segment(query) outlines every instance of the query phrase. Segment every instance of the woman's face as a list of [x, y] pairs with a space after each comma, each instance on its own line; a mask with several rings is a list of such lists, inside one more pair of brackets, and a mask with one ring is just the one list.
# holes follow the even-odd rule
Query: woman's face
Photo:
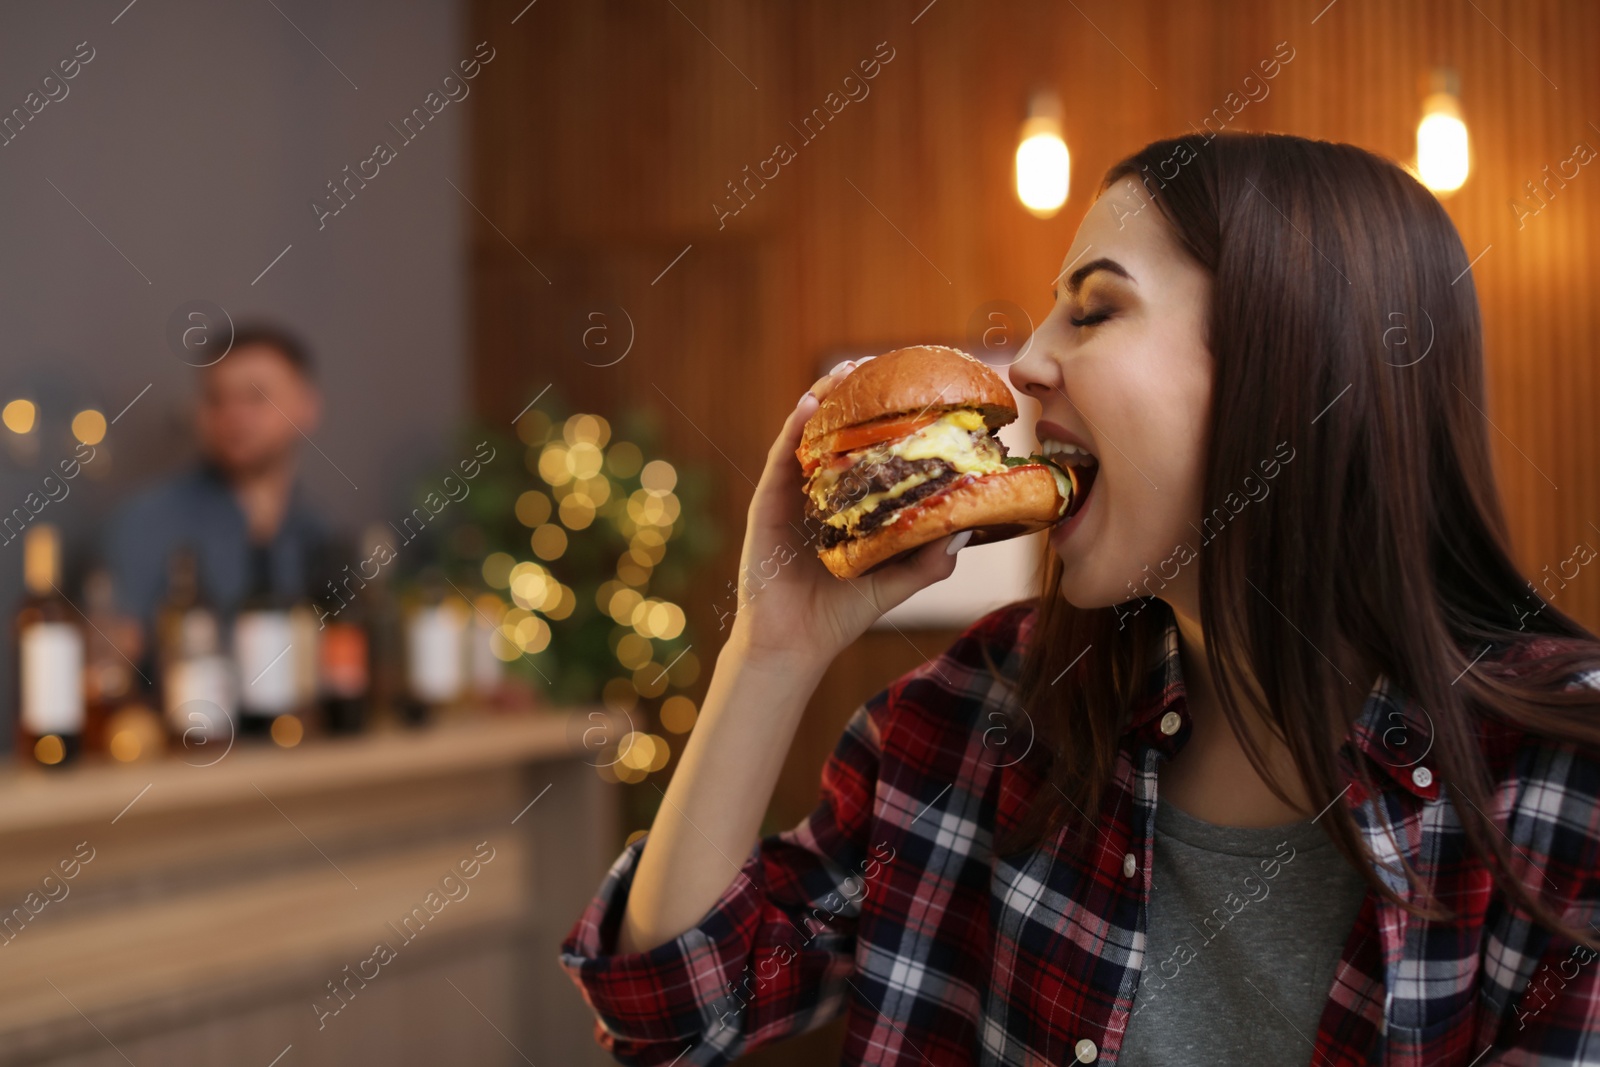
[[1163, 597], [1185, 614], [1196, 610], [1197, 568], [1191, 557], [1198, 547], [1213, 362], [1204, 342], [1210, 297], [1210, 279], [1177, 243], [1161, 213], [1138, 182], [1123, 178], [1106, 191], [1086, 214], [1054, 285], [1056, 303], [1009, 374], [1015, 386], [1042, 404], [1036, 433], [1042, 445], [1066, 440], [1090, 452], [1098, 463], [1089, 494], [1071, 519], [1050, 531], [1051, 546], [1065, 564], [1060, 589], [1067, 600], [1079, 608], [1106, 607], [1144, 594]]

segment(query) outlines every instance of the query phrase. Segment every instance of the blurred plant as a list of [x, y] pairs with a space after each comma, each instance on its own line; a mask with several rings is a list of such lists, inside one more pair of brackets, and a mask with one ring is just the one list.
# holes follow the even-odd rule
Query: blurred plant
[[602, 776], [634, 784], [665, 768], [674, 754], [670, 737], [689, 732], [698, 709], [684, 691], [695, 685], [701, 670], [680, 604], [692, 567], [716, 550], [716, 535], [705, 511], [710, 479], [700, 467], [679, 468], [656, 454], [657, 427], [648, 410], [623, 414], [615, 428], [601, 415], [583, 412], [552, 416], [549, 399], [517, 419], [514, 439], [480, 427], [468, 435], [471, 443], [488, 441], [495, 450], [463, 500], [452, 505], [434, 543], [434, 562], [497, 628], [490, 640], [496, 656], [559, 704], [601, 704], [625, 715], [633, 727], [598, 759]]

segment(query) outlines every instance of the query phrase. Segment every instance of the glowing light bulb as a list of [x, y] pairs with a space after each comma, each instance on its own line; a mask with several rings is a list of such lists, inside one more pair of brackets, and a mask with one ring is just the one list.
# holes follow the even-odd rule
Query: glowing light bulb
[[1052, 93], [1039, 93], [1034, 97], [1027, 120], [1023, 124], [1015, 157], [1015, 180], [1018, 199], [1035, 217], [1048, 218], [1057, 213], [1067, 199], [1070, 182], [1070, 154], [1061, 134], [1061, 102]]
[[1433, 75], [1433, 89], [1423, 103], [1423, 116], [1417, 127], [1417, 171], [1420, 182], [1437, 194], [1447, 195], [1461, 187], [1467, 179], [1470, 167], [1468, 133], [1462, 117], [1458, 96], [1458, 80], [1451, 71], [1439, 71]]

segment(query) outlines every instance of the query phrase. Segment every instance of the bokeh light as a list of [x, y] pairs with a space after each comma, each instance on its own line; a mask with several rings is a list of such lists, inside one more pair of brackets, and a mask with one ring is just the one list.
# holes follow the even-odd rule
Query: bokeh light
[[602, 701], [605, 706], [613, 710], [631, 714], [638, 706], [639, 694], [628, 678], [612, 678], [605, 683], [602, 692]]
[[642, 453], [638, 446], [629, 441], [618, 441], [607, 451], [605, 463], [606, 468], [613, 476], [621, 478], [630, 478], [639, 472], [644, 463]]
[[34, 746], [34, 756], [39, 763], [46, 765], [54, 765], [62, 762], [66, 753], [64, 742], [58, 735], [49, 734], [38, 738]]
[[552, 425], [550, 417], [538, 409], [529, 409], [517, 420], [515, 428], [518, 436], [525, 444], [533, 446], [542, 445], [548, 438]]
[[642, 697], [651, 698], [661, 695], [667, 687], [668, 682], [667, 673], [661, 664], [651, 661], [637, 668], [633, 675], [633, 685]]
[[656, 741], [652, 735], [638, 731], [631, 731], [623, 737], [619, 744], [619, 762], [625, 767], [635, 770], [648, 770], [655, 757]]
[[657, 459], [645, 464], [640, 474], [641, 485], [646, 489], [661, 493], [667, 493], [673, 490], [677, 481], [676, 471], [668, 461]]
[[535, 555], [544, 560], [553, 560], [559, 558], [567, 549], [567, 535], [561, 527], [547, 523], [536, 528], [530, 538], [530, 545]]
[[693, 728], [698, 716], [698, 711], [693, 701], [684, 695], [675, 695], [665, 699], [661, 705], [660, 716], [663, 726], [669, 731], [680, 734], [687, 733]]
[[686, 650], [669, 661], [668, 673], [671, 684], [678, 688], [685, 688], [693, 684], [700, 675], [700, 662], [692, 651]]
[[297, 746], [304, 737], [304, 727], [300, 719], [294, 714], [282, 714], [273, 719], [270, 729], [272, 740], [281, 747], [289, 748]]
[[491, 588], [504, 589], [510, 585], [510, 575], [515, 562], [512, 556], [503, 552], [494, 552], [485, 558], [481, 571], [484, 580]]
[[610, 424], [601, 416], [586, 413], [573, 415], [567, 419], [563, 427], [563, 438], [569, 444], [588, 444], [602, 448], [610, 440]]
[[543, 609], [545, 614], [553, 620], [560, 621], [570, 616], [576, 605], [576, 595], [570, 587], [559, 585], [554, 603], [550, 603]]
[[618, 578], [627, 585], [636, 586], [643, 586], [649, 581], [652, 571], [651, 567], [641, 563], [630, 554], [626, 554], [619, 559], [617, 566]]
[[[615, 588], [603, 610], [616, 622], [631, 626], [634, 612], [644, 599], [637, 590], [627, 587]], [[651, 636], [645, 633], [640, 636]]]
[[99, 444], [104, 440], [107, 430], [107, 422], [105, 416], [99, 410], [87, 409], [78, 413], [72, 421], [71, 427], [74, 437], [80, 442], [91, 446]]
[[9, 430], [20, 435], [30, 433], [34, 426], [37, 414], [36, 406], [31, 400], [18, 399], [7, 403], [0, 413], [0, 419]]
[[619, 663], [630, 670], [636, 669], [651, 661], [653, 653], [653, 646], [650, 640], [630, 631], [624, 634], [618, 639], [615, 652]]
[[563, 497], [559, 507], [559, 513], [562, 524], [571, 530], [582, 530], [592, 524], [596, 514], [595, 506], [585, 494], [573, 493]]

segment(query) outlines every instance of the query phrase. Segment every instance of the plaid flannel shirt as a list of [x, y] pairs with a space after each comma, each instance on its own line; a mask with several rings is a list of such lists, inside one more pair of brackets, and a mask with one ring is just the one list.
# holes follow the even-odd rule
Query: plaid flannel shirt
[[[997, 830], [1013, 824], [1042, 782], [1016, 754], [1026, 738], [1000, 735], [1015, 704], [1013, 683], [1035, 612], [1027, 602], [993, 612], [972, 626], [941, 656], [895, 681], [856, 710], [823, 771], [820, 805], [799, 826], [759, 841], [728, 888], [695, 928], [645, 953], [616, 954], [615, 937], [645, 836], [625, 849], [562, 946], [562, 962], [597, 1016], [596, 1038], [617, 1060], [631, 1064], [716, 1064], [849, 1013], [842, 1062], [905, 1065], [1115, 1063], [1146, 961], [1145, 907], [1150, 889], [1158, 764], [1183, 748], [1191, 730], [1170, 614], [1163, 654], [1126, 723], [1114, 779], [1097, 820], [1097, 847], [1070, 851], [1061, 835], [1034, 852], [995, 856]], [[1355, 781], [1341, 796], [1379, 862], [1403, 854], [1431, 890], [1457, 914], [1447, 922], [1414, 918], [1369, 890], [1344, 947], [1316, 1032], [1281, 1054], [1284, 1063], [1428, 1065], [1600, 1064], [1600, 964], [1593, 953], [1510, 912], [1483, 866], [1469, 857], [1450, 793], [1421, 760], [1430, 724], [1420, 708], [1380, 677], [1341, 751], [1345, 763], [1364, 758], [1382, 789], [1368, 796]], [[1572, 747], [1486, 725], [1483, 744], [1495, 782], [1493, 819], [1512, 845], [1517, 877], [1561, 902], [1569, 922], [1593, 925], [1600, 899], [1600, 761]], [[1525, 660], [1541, 653], [1531, 640], [1496, 653]], [[1218, 1025], [1247, 1025], [1254, 1003]], [[984, 647], [1001, 667], [1002, 682], [985, 668]], [[1404, 878], [1382, 875], [1405, 898]]]

